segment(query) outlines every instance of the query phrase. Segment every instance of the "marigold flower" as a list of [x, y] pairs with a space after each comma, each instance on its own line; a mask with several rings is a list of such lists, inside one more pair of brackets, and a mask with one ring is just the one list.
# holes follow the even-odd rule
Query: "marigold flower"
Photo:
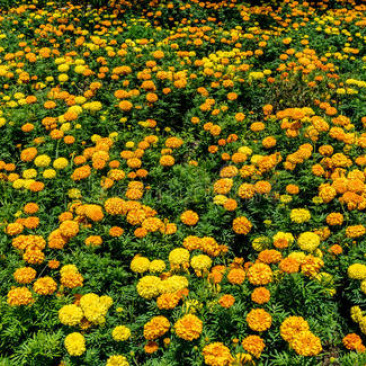
[[27, 287], [16, 287], [12, 289], [8, 292], [7, 299], [7, 303], [11, 306], [31, 305], [34, 301], [32, 294]]
[[248, 275], [248, 281], [252, 284], [257, 286], [259, 285], [261, 286], [269, 284], [272, 280], [272, 278], [273, 274], [271, 269], [268, 265], [259, 262], [254, 264], [249, 268], [247, 275]]
[[234, 296], [230, 295], [222, 295], [218, 302], [221, 306], [225, 308], [229, 308], [233, 306], [235, 302], [235, 300]]
[[245, 351], [246, 351], [252, 355], [257, 358], [259, 358], [265, 347], [265, 343], [264, 343], [263, 339], [258, 336], [254, 335], [251, 335], [247, 337], [242, 341], [242, 345]]
[[154, 340], [161, 337], [169, 331], [170, 327], [170, 323], [168, 319], [166, 317], [162, 316], [157, 316], [153, 318], [150, 321], [144, 325], [144, 335], [145, 339], [150, 340]]
[[57, 289], [57, 284], [51, 277], [48, 276], [37, 279], [33, 286], [34, 291], [38, 294], [41, 295], [50, 295], [54, 293]]
[[66, 348], [68, 353], [72, 356], [81, 356], [86, 350], [85, 343], [85, 339], [84, 337], [81, 333], [75, 332], [66, 336], [65, 341], [64, 339], [64, 344]]
[[209, 344], [204, 347], [202, 351], [204, 358], [206, 364], [212, 366], [229, 366], [234, 360], [231, 354], [230, 349], [220, 342], [215, 342]]
[[304, 330], [306, 331], [301, 331], [295, 334], [295, 335], [290, 342], [290, 346], [294, 349], [297, 354], [304, 356], [315, 356], [322, 352], [322, 348], [320, 339], [313, 334], [308, 330]]
[[270, 328], [272, 323], [272, 319], [271, 315], [264, 310], [262, 309], [252, 309], [248, 314], [246, 318], [249, 328], [253, 330], [254, 331], [262, 332], [269, 329]]
[[238, 217], [234, 219], [233, 224], [233, 229], [235, 233], [243, 235], [247, 235], [251, 230], [252, 228], [252, 224], [246, 217], [242, 216], [243, 217]]

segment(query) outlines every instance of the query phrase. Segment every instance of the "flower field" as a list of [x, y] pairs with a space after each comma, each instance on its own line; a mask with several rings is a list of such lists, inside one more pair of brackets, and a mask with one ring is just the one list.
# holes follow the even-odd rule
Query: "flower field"
[[0, 366], [216, 366], [263, 365], [273, 366], [366, 365], [366, 1], [276, 1], [262, 2], [178, 0], [110, 0], [107, 5], [40, 1], [0, 2]]

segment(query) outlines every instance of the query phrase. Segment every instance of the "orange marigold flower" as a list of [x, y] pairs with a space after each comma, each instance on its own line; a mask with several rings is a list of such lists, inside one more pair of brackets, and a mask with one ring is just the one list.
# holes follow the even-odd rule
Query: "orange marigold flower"
[[109, 235], [113, 237], [120, 237], [124, 232], [124, 231], [121, 227], [115, 226], [113, 227], [111, 227], [109, 231]]
[[280, 327], [280, 332], [281, 336], [284, 340], [288, 342], [292, 341], [295, 336], [300, 332], [309, 330], [309, 326], [307, 321], [303, 318], [299, 316], [290, 316], [283, 321]]
[[16, 270], [13, 275], [17, 283], [22, 284], [28, 284], [32, 282], [35, 278], [37, 274], [36, 270], [30, 267], [23, 267]]
[[206, 365], [213, 366], [227, 366], [231, 365], [234, 360], [231, 354], [230, 349], [220, 342], [215, 342], [205, 346], [202, 351]]
[[259, 287], [255, 289], [254, 289], [251, 295], [251, 297], [252, 301], [258, 304], [264, 304], [269, 302], [270, 298], [270, 291], [264, 287]]
[[272, 318], [270, 314], [268, 313], [263, 309], [252, 309], [248, 314], [246, 318], [246, 320], [250, 329], [254, 331], [262, 332], [268, 330], [271, 326], [272, 322]]
[[255, 286], [261, 285], [261, 286], [269, 284], [272, 280], [272, 279], [273, 274], [271, 268], [266, 264], [258, 262], [258, 263], [253, 264], [248, 270], [248, 274], [247, 272], [249, 282], [253, 285], [257, 285]]
[[361, 352], [365, 352], [366, 349], [364, 345], [363, 344], [362, 339], [357, 335], [358, 334], [352, 333], [345, 336], [342, 341], [343, 344], [347, 349], [356, 351]]
[[202, 333], [203, 323], [198, 317], [192, 314], [189, 314], [185, 315], [175, 323], [174, 328], [176, 333], [178, 337], [188, 341], [191, 341], [200, 337], [201, 333]]
[[234, 268], [230, 270], [227, 276], [228, 281], [232, 284], [240, 285], [244, 282], [245, 278], [245, 271], [241, 268]]
[[7, 303], [11, 306], [31, 305], [34, 301], [32, 294], [28, 288], [24, 287], [16, 287], [12, 289], [8, 292], [7, 299]]
[[23, 209], [24, 211], [24, 213], [29, 214], [33, 214], [38, 212], [39, 208], [38, 204], [36, 203], [31, 202], [31, 203], [26, 204]]
[[37, 279], [33, 286], [34, 291], [38, 294], [41, 295], [50, 295], [54, 293], [57, 289], [57, 284], [51, 277], [48, 276]]
[[153, 318], [150, 321], [144, 325], [144, 337], [148, 340], [154, 340], [161, 337], [162, 336], [166, 333], [167, 333], [170, 328], [170, 323], [168, 319], [166, 317], [162, 316], [157, 316]]
[[280, 262], [279, 269], [284, 272], [290, 274], [299, 272], [300, 268], [300, 264], [298, 260], [294, 258], [288, 258], [285, 258]]
[[338, 255], [342, 254], [343, 250], [341, 246], [337, 244], [335, 244], [331, 246], [328, 251], [333, 254], [336, 255]]
[[153, 354], [155, 352], [159, 349], [159, 347], [157, 343], [158, 342], [153, 341], [149, 341], [144, 347], [145, 352], [149, 354]]
[[320, 339], [314, 335], [311, 331], [307, 330], [296, 333], [294, 337], [290, 342], [290, 347], [294, 349], [297, 354], [304, 356], [316, 356], [322, 352], [322, 347]]
[[242, 345], [245, 351], [246, 351], [252, 355], [257, 358], [259, 358], [265, 347], [265, 343], [264, 343], [263, 339], [258, 336], [254, 335], [251, 335], [247, 337], [242, 341]]
[[228, 294], [221, 296], [221, 297], [218, 302], [221, 306], [225, 308], [229, 308], [233, 306], [235, 302], [235, 300], [234, 296]]
[[192, 226], [196, 225], [199, 220], [199, 215], [195, 212], [191, 210], [186, 210], [188, 211], [183, 212], [180, 217], [181, 220], [185, 225]]
[[251, 223], [246, 217], [242, 216], [243, 217], [238, 217], [233, 220], [233, 229], [236, 234], [239, 234], [246, 235], [250, 232], [252, 228], [252, 224]]

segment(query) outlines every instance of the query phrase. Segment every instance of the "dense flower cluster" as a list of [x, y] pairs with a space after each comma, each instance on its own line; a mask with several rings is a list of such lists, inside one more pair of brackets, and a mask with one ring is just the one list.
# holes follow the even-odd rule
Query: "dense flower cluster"
[[61, 2], [20, 0], [16, 2], [0, 1], [0, 197], [0, 270], [2, 282], [0, 293], [0, 352], [3, 365], [115, 366], [142, 365], [201, 366], [277, 365], [364, 364], [366, 328], [366, 261], [365, 257], [366, 213], [366, 66], [366, 0], [240, 2], [235, 0], [211, 1], [183, 0]]

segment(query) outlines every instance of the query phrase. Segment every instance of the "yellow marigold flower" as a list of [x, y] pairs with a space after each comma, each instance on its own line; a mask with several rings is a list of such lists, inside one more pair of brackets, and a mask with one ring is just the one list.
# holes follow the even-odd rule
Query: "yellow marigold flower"
[[308, 252], [312, 252], [316, 250], [320, 244], [320, 238], [317, 234], [310, 232], [303, 232], [305, 233], [301, 233], [297, 240], [298, 246], [303, 250]]
[[149, 259], [145, 257], [135, 256], [131, 262], [131, 263], [130, 267], [133, 272], [141, 274], [149, 270], [150, 265], [150, 261]]
[[205, 255], [199, 255], [192, 257], [190, 263], [192, 268], [196, 270], [208, 270], [212, 265], [212, 260], [209, 256]]
[[169, 261], [172, 267], [183, 265], [189, 262], [190, 254], [188, 250], [184, 248], [176, 248], [171, 251], [169, 255]]
[[43, 173], [43, 177], [46, 179], [52, 179], [56, 177], [56, 171], [53, 169], [46, 169]]
[[188, 341], [191, 341], [199, 338], [202, 332], [203, 326], [203, 322], [196, 316], [192, 314], [187, 314], [177, 321], [174, 326], [175, 331], [178, 337]]
[[32, 179], [37, 177], [37, 171], [34, 169], [28, 169], [24, 171], [23, 172], [22, 174], [23, 178], [28, 179]]
[[218, 205], [224, 205], [225, 203], [228, 199], [226, 196], [222, 195], [216, 195], [213, 200], [214, 203]]
[[81, 192], [79, 189], [73, 188], [69, 190], [68, 191], [68, 196], [72, 199], [77, 199], [82, 197]]
[[66, 168], [68, 164], [68, 160], [65, 158], [62, 157], [57, 159], [53, 162], [53, 167], [56, 169], [60, 170]]
[[106, 311], [113, 305], [113, 301], [112, 297], [105, 295], [101, 296], [99, 298], [100, 305], [101, 304], [105, 307]]
[[188, 280], [186, 277], [182, 276], [174, 275], [161, 282], [159, 286], [159, 290], [161, 294], [168, 293], [174, 293], [184, 289], [188, 287]]
[[352, 279], [362, 280], [366, 279], [366, 265], [359, 263], [355, 263], [348, 267], [348, 277]]
[[155, 276], [145, 276], [140, 279], [137, 285], [137, 291], [140, 296], [148, 300], [158, 296], [160, 293], [160, 288], [161, 282], [162, 282], [160, 278]]
[[66, 221], [62, 222], [59, 228], [62, 235], [68, 238], [69, 238], [73, 237], [77, 235], [79, 231], [79, 225], [77, 222], [70, 220], [64, 220]]
[[291, 221], [297, 223], [303, 223], [308, 221], [311, 219], [311, 215], [308, 209], [292, 209], [290, 215]]
[[75, 332], [66, 336], [64, 343], [68, 353], [72, 356], [81, 356], [86, 350], [85, 343], [85, 339], [84, 337], [81, 333]]
[[268, 248], [269, 242], [269, 241], [268, 237], [264, 236], [262, 236], [255, 238], [252, 242], [252, 246], [254, 250], [259, 252]]
[[47, 155], [43, 154], [45, 155], [40, 155], [35, 158], [34, 162], [37, 167], [47, 167], [51, 162], [51, 158]]
[[118, 326], [113, 329], [112, 334], [113, 339], [117, 341], [124, 341], [128, 340], [131, 336], [131, 331], [128, 327], [124, 326]]
[[149, 271], [152, 273], [160, 273], [164, 271], [166, 267], [165, 262], [162, 260], [152, 260], [150, 264]]
[[72, 304], [68, 305], [66, 305], [61, 308], [58, 313], [59, 319], [62, 324], [70, 326], [75, 326], [79, 324], [84, 316], [82, 311], [80, 307], [76, 305]]
[[106, 366], [129, 366], [129, 362], [128, 362], [126, 357], [121, 355], [113, 355], [115, 356], [110, 356], [107, 361]]
[[360, 288], [363, 293], [366, 294], [366, 280], [362, 280]]

